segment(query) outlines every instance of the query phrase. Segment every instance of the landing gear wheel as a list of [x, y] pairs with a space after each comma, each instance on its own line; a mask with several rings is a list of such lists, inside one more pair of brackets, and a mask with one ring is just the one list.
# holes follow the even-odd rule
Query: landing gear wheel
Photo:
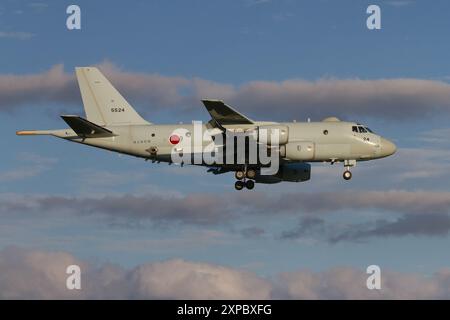
[[349, 170], [345, 170], [347, 171], [344, 171], [343, 176], [344, 179], [346, 180], [350, 180], [352, 178], [352, 174]]
[[254, 179], [256, 176], [256, 171], [253, 169], [248, 169], [246, 173], [246, 177], [249, 179]]
[[241, 180], [245, 178], [245, 174], [244, 171], [236, 171], [235, 173], [235, 177], [237, 180]]
[[253, 180], [247, 180], [246, 183], [246, 188], [250, 190], [251, 190], [253, 189], [255, 184]]
[[235, 189], [237, 190], [241, 190], [243, 189], [245, 185], [244, 182], [240, 181], [236, 181], [235, 184]]

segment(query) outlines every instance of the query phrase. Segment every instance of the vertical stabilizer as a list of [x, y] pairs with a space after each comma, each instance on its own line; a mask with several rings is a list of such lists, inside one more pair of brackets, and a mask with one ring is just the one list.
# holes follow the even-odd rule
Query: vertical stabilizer
[[96, 67], [76, 67], [76, 74], [81, 93], [87, 120], [96, 124], [103, 126], [107, 125], [146, 124], [150, 123], [143, 119], [103, 75]]

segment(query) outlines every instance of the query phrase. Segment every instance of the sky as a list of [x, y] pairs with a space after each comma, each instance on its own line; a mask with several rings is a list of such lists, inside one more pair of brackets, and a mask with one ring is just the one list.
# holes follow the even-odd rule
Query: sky
[[[351, 1], [236, 0], [232, 1], [6, 1], [0, 2], [0, 145], [0, 298], [292, 298], [320, 299], [349, 298], [450, 298], [450, 235], [450, 142], [450, 83], [449, 2], [417, 0]], [[222, 99], [252, 119], [276, 121], [318, 121], [329, 116], [362, 123], [396, 143], [398, 150], [393, 157], [357, 164], [351, 181], [342, 180], [343, 165], [313, 164], [310, 182], [258, 185], [251, 191], [235, 192], [233, 173], [215, 176], [198, 167], [157, 164], [49, 137], [18, 137], [14, 132], [25, 129], [60, 129], [66, 126], [59, 116], [67, 113], [85, 116], [74, 74], [74, 67], [97, 65], [140, 114], [153, 123], [173, 123], [209, 120], [201, 98]], [[80, 293], [65, 289], [65, 266], [79, 263], [86, 278]], [[366, 267], [375, 264], [382, 268], [382, 290], [366, 289]], [[81, 30], [66, 29], [67, 7], [74, 2], [81, 8]], [[371, 4], [380, 5], [382, 30], [368, 30], [366, 8]]]

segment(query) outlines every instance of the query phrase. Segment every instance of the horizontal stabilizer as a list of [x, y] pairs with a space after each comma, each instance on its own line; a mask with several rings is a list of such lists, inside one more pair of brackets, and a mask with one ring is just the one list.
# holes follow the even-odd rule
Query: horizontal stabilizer
[[89, 121], [78, 116], [68, 115], [63, 115], [62, 118], [75, 132], [79, 136], [85, 138], [94, 138], [111, 137], [116, 135], [113, 132], [107, 129]]
[[202, 100], [203, 103], [211, 116], [219, 126], [230, 125], [241, 125], [254, 124], [254, 122], [231, 107], [227, 105], [221, 100]]

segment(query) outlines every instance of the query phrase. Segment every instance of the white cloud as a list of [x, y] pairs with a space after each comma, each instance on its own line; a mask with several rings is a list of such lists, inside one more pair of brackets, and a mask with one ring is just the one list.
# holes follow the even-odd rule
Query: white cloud
[[386, 1], [386, 5], [387, 4], [391, 6], [398, 7], [405, 7], [414, 4], [414, 1], [410, 0], [388, 0], [390, 1]]
[[[390, 119], [421, 118], [450, 112], [450, 85], [444, 81], [405, 78], [369, 80], [357, 79], [338, 79], [328, 78], [311, 81], [300, 79], [290, 79], [278, 82], [270, 81], [251, 81], [238, 86], [198, 78], [172, 77], [155, 74], [136, 73], [123, 71], [107, 61], [98, 66], [119, 90], [131, 101], [146, 107], [152, 111], [170, 108], [181, 110], [202, 108], [200, 99], [205, 98], [223, 99], [243, 112], [256, 113], [258, 119], [266, 120], [282, 112], [286, 119], [298, 118], [299, 114], [314, 117], [322, 117], [332, 115], [348, 117], [362, 115]], [[0, 93], [2, 97], [0, 104], [0, 110], [7, 111], [31, 102], [33, 106], [42, 103], [75, 104], [79, 105], [81, 101], [73, 72], [65, 73], [62, 65], [56, 65], [46, 72], [27, 75], [0, 75]]]
[[30, 5], [28, 6], [37, 12], [41, 12], [47, 9], [49, 5], [47, 3], [39, 2], [33, 2], [29, 4]]
[[[66, 252], [52, 252], [36, 250], [27, 250], [15, 247], [10, 247], [0, 251], [0, 298], [5, 299], [280, 299], [416, 299], [450, 299], [450, 270], [445, 268], [429, 276], [419, 274], [395, 272], [382, 269], [382, 290], [368, 290], [366, 286], [367, 275], [364, 270], [347, 267], [334, 268], [320, 272], [301, 270], [281, 273], [269, 278], [262, 277], [253, 272], [215, 264], [177, 259], [142, 264], [132, 269], [126, 269], [116, 265], [107, 264], [97, 265], [83, 261]], [[80, 265], [82, 272], [81, 284], [82, 290], [66, 290], [66, 267], [72, 264]]]
[[18, 155], [18, 162], [23, 164], [11, 169], [0, 172], [0, 182], [6, 182], [22, 180], [34, 177], [39, 175], [43, 172], [49, 170], [58, 160], [54, 158], [44, 157], [37, 154], [32, 153], [28, 152], [23, 152]]
[[269, 3], [272, 1], [270, 0], [247, 0], [245, 1], [246, 5], [247, 6], [251, 7], [252, 6], [256, 6]]
[[[26, 40], [30, 39], [35, 36], [34, 34], [29, 32], [11, 31], [0, 31], [0, 38], [9, 39]], [[17, 14], [21, 14], [23, 12], [19, 11], [18, 10]]]
[[[316, 240], [325, 239], [332, 243], [343, 241], [359, 241], [376, 237], [429, 236], [447, 236], [450, 231], [450, 192], [393, 190], [385, 191], [349, 191], [336, 192], [285, 193], [276, 195], [260, 192], [242, 194], [230, 193], [223, 193], [219, 199], [208, 194], [167, 195], [161, 192], [136, 194], [118, 194], [77, 196], [0, 194], [0, 216], [11, 217], [19, 213], [23, 217], [31, 217], [36, 214], [53, 215], [67, 215], [85, 217], [101, 217], [111, 222], [125, 225], [146, 222], [151, 226], [174, 225], [216, 226], [221, 225], [226, 226], [245, 217], [267, 217], [276, 212], [284, 217], [296, 216], [300, 218], [300, 223], [281, 233], [281, 239], [308, 239]], [[332, 214], [344, 212], [362, 217], [363, 212], [366, 222], [345, 224], [343, 220], [339, 227], [332, 222]], [[242, 236], [266, 236], [262, 227], [257, 225], [252, 228], [239, 231]], [[378, 213], [375, 217], [370, 214], [374, 212]]]
[[419, 137], [419, 140], [426, 143], [434, 145], [440, 145], [438, 144], [445, 145], [443, 144], [447, 145], [450, 144], [450, 128], [437, 128], [439, 129], [434, 129], [426, 131], [421, 133]]
[[227, 267], [203, 263], [195, 263], [176, 259], [163, 262], [153, 263], [140, 266], [134, 270], [131, 279], [136, 291], [136, 295], [140, 297], [147, 297], [161, 299], [184, 299], [187, 297], [190, 299], [268, 299], [270, 296], [270, 291], [271, 287], [268, 281], [261, 278], [252, 273]]

